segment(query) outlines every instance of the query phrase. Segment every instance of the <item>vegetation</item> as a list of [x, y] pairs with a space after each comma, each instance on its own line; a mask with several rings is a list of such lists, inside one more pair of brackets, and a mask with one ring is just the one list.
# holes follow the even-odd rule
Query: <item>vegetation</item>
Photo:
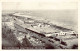
[[[10, 47], [19, 47], [20, 45], [20, 43], [17, 39], [13, 33], [13, 29], [12, 31], [8, 26], [3, 26], [2, 29], [2, 47], [7, 47], [5, 46]], [[10, 46], [10, 44], [11, 44], [11, 45]]]
[[78, 43], [76, 46], [75, 43], [72, 47], [72, 49], [78, 49]]
[[55, 47], [53, 47], [53, 46], [49, 44], [45, 44], [45, 49], [55, 49]]
[[25, 47], [31, 47], [32, 46], [28, 39], [27, 40], [26, 35], [23, 39], [22, 46]]
[[61, 44], [67, 46], [67, 43], [62, 41], [61, 40]]

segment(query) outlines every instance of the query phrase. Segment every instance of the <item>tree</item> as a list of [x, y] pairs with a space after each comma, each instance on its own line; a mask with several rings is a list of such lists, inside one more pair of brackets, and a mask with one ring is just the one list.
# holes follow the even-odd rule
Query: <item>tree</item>
[[78, 43], [76, 46], [75, 43], [72, 47], [72, 49], [78, 49]]
[[27, 47], [31, 47], [31, 43], [29, 41], [26, 37], [26, 34], [25, 37], [23, 39], [22, 46]]
[[55, 49], [52, 45], [48, 44], [45, 44], [45, 48], [48, 49]]

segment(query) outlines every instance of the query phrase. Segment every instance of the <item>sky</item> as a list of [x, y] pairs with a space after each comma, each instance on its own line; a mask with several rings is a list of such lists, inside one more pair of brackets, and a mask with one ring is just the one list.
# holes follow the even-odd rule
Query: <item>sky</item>
[[42, 1], [38, 0], [40, 1], [34, 1], [20, 2], [2, 2], [2, 10], [59, 10], [72, 9], [77, 9], [77, 1], [75, 0], [58, 0], [54, 1], [56, 0], [51, 1], [47, 0], [49, 1], [45, 0], [47, 1]]

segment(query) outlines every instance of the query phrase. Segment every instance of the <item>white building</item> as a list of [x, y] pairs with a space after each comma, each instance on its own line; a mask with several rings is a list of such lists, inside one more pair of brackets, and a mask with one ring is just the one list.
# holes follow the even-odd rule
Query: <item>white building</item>
[[62, 32], [57, 32], [45, 34], [46, 37], [53, 36], [64, 36], [74, 34], [76, 33], [73, 31], [64, 32], [60, 31]]

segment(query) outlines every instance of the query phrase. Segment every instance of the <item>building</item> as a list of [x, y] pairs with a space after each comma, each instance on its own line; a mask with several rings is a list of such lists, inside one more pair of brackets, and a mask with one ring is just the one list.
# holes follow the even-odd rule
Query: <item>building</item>
[[75, 34], [75, 32], [74, 31], [62, 32], [63, 31], [59, 32], [47, 33], [43, 34], [47, 37], [54, 36], [63, 36]]

